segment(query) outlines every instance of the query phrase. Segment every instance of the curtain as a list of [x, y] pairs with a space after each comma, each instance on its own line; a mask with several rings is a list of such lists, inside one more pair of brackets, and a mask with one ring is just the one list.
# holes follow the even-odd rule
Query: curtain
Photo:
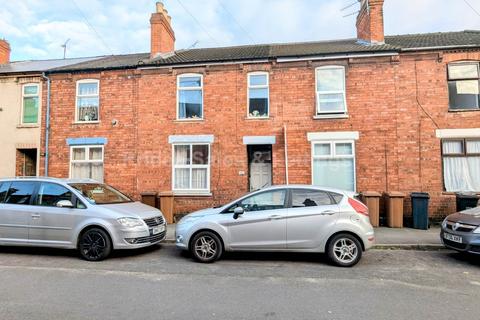
[[[454, 192], [459, 191], [480, 191], [480, 156], [468, 156], [466, 157], [446, 156], [443, 158], [444, 174], [444, 179], [446, 191]], [[463, 150], [461, 141], [443, 141], [443, 150], [444, 154], [449, 154], [462, 153]], [[467, 153], [480, 153], [480, 141], [467, 141], [466, 143]]]
[[178, 145], [174, 147], [174, 164], [181, 165], [186, 165], [190, 164], [190, 145]]
[[175, 181], [174, 183], [175, 189], [188, 189], [190, 188], [189, 184], [190, 180], [190, 169], [186, 168], [176, 168], [175, 171]]
[[205, 168], [196, 168], [192, 169], [192, 189], [207, 189], [207, 169]]
[[71, 177], [74, 179], [93, 179], [103, 183], [104, 177], [103, 163], [72, 163], [71, 172]]
[[313, 166], [313, 184], [315, 185], [353, 191], [355, 190], [354, 181], [354, 159], [314, 159]]

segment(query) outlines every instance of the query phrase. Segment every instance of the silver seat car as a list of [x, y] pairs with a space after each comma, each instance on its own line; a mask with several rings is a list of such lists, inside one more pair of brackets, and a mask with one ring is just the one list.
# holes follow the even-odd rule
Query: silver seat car
[[176, 225], [176, 244], [179, 248], [190, 251], [196, 261], [208, 263], [219, 259], [224, 251], [266, 251], [311, 252], [327, 253], [331, 261], [338, 266], [349, 267], [358, 263], [364, 251], [372, 247], [374, 243], [374, 231], [370, 223], [367, 207], [355, 199], [353, 193], [329, 188], [321, 188], [309, 185], [281, 185], [267, 188], [246, 195], [224, 206], [197, 211], [186, 216]]
[[17, 178], [15, 179], [0, 179], [0, 245], [27, 246], [40, 246], [73, 249], [78, 249], [83, 258], [90, 261], [98, 261], [106, 258], [115, 249], [129, 249], [140, 248], [157, 244], [166, 238], [166, 223], [161, 211], [133, 200], [110, 186], [90, 180], [72, 180], [49, 178]]

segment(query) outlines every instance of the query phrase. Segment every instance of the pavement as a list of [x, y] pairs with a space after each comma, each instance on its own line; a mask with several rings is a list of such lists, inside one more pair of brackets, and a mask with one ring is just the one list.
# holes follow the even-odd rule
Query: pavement
[[[375, 249], [393, 249], [416, 250], [437, 250], [443, 248], [440, 238], [440, 227], [434, 227], [427, 230], [422, 230], [406, 228], [394, 228], [380, 227], [375, 229], [376, 242]], [[175, 243], [175, 224], [171, 224], [167, 226], [167, 232], [166, 243]]]
[[480, 260], [447, 250], [427, 251], [405, 250], [370, 250], [354, 268], [339, 268], [330, 265], [322, 254], [249, 253], [227, 254], [214, 264], [195, 263], [189, 255], [176, 249], [171, 243], [140, 250], [115, 252], [110, 259], [96, 263], [80, 260], [76, 251], [29, 248], [0, 247], [0, 319], [16, 320], [85, 319], [159, 319], [221, 319], [329, 319], [381, 320], [426, 319], [473, 319], [478, 312], [478, 294], [480, 290]]

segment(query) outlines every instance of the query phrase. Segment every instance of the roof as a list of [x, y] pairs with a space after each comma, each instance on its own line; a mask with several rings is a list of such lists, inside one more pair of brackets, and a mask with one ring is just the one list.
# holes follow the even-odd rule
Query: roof
[[11, 62], [7, 64], [0, 64], [0, 74], [27, 73], [39, 72], [43, 72], [54, 68], [65, 67], [69, 65], [88, 62], [97, 59], [103, 58], [103, 55], [98, 57], [71, 58], [65, 59], [36, 60], [17, 61]]
[[180, 50], [151, 59], [149, 53], [143, 53], [123, 55], [113, 55], [94, 60], [52, 69], [51, 72], [61, 72], [135, 68], [140, 67], [178, 65], [223, 62], [263, 60], [268, 59], [310, 57], [317, 56], [365, 54], [398, 53], [405, 51], [440, 49], [445, 48], [480, 47], [480, 31], [474, 30], [465, 30], [467, 31], [386, 36], [385, 44], [371, 45], [360, 42], [356, 39], [349, 39], [326, 41], [292, 43], [278, 44], [268, 44], [237, 46]]

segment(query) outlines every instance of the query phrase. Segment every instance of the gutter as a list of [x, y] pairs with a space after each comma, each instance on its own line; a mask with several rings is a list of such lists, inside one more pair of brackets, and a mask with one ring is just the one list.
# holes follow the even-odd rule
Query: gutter
[[49, 77], [48, 76], [47, 77], [45, 72], [42, 73], [42, 78], [46, 80], [47, 82], [47, 104], [46, 108], [45, 135], [45, 157], [44, 172], [44, 176], [48, 178], [48, 174], [49, 168], [48, 169], [49, 162], [49, 142], [50, 120], [50, 103], [51, 81]]
[[305, 57], [291, 57], [277, 58], [277, 62], [280, 63], [289, 62], [304, 61], [327, 60], [331, 60], [351, 58], [361, 58], [372, 57], [393, 56], [397, 56], [400, 54], [397, 52], [392, 52], [379, 53], [357, 54], [330, 55], [315, 56]]
[[262, 59], [258, 60], [242, 60], [222, 62], [204, 62], [185, 64], [169, 64], [157, 66], [153, 65], [148, 65], [144, 67], [138, 66], [137, 69], [142, 70], [156, 69], [167, 68], [174, 68], [172, 67], [179, 68], [191, 67], [208, 66], [224, 65], [241, 64], [266, 63], [270, 62], [270, 60], [268, 59]]

